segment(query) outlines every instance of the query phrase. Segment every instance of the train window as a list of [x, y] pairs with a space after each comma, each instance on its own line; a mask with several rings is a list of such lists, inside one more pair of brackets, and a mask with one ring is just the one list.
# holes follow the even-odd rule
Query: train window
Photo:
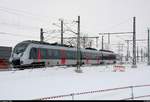
[[101, 60], [101, 58], [98, 54], [97, 59], [97, 60]]
[[113, 55], [109, 55], [109, 59], [112, 60], [113, 59]]
[[95, 57], [94, 60], [97, 60], [98, 59], [98, 55], [99, 54], [95, 53]]
[[77, 51], [73, 51], [74, 55], [74, 59], [77, 59]]
[[37, 48], [31, 48], [30, 55], [30, 57], [28, 58], [33, 59], [37, 59], [38, 52]]
[[87, 52], [86, 55], [88, 59], [92, 59], [90, 58], [92, 57], [90, 53]]
[[102, 60], [107, 60], [107, 56], [104, 54], [102, 54]]
[[98, 57], [97, 53], [93, 54], [95, 55], [94, 58], [95, 61], [96, 59], [97, 61]]
[[92, 53], [90, 53], [91, 59], [92, 61], [94, 58], [94, 54]]
[[96, 57], [95, 53], [89, 53], [90, 57], [91, 60], [95, 60], [96, 58]]
[[106, 60], [109, 60], [110, 58], [108, 54], [106, 57]]
[[68, 51], [66, 51], [67, 59], [70, 59], [70, 52]]
[[52, 50], [51, 49], [47, 49], [47, 55], [48, 59], [51, 59], [52, 57]]
[[116, 59], [116, 56], [115, 55], [111, 55], [111, 59]]
[[16, 45], [13, 51], [14, 53], [18, 54], [24, 52], [27, 47], [29, 44], [30, 43], [20, 43]]
[[67, 51], [67, 59], [75, 59], [74, 52], [72, 51]]
[[[77, 59], [77, 51], [71, 51], [72, 53], [72, 59]], [[80, 53], [81, 55], [82, 57], [82, 53]]]
[[60, 57], [60, 50], [54, 49], [53, 52], [53, 58], [55, 59], [59, 59]]
[[43, 48], [39, 49], [41, 50], [41, 59], [48, 59], [47, 53], [47, 49]]
[[83, 54], [82, 57], [82, 59], [86, 59], [86, 57], [87, 59], [86, 52], [81, 53]]
[[109, 55], [108, 56], [109, 61], [110, 60], [115, 59], [112, 57], [115, 57], [111, 54]]

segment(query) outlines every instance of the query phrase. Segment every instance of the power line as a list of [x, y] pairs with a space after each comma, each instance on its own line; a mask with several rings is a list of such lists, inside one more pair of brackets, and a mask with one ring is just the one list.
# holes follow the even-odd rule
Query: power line
[[115, 27], [117, 27], [128, 22], [128, 21], [132, 19], [130, 18], [127, 19], [119, 23], [109, 27], [103, 30], [111, 29]]
[[[30, 13], [26, 11], [20, 10], [9, 8], [4, 7], [0, 6], [0, 10], [5, 12], [17, 15], [24, 15], [28, 16], [26, 15], [31, 16], [40, 20], [42, 20], [46, 22], [46, 20], [49, 20], [47, 19], [42, 19], [44, 18], [42, 17], [39, 17], [40, 15]], [[43, 17], [46, 18], [49, 18], [47, 17]]]
[[[46, 19], [40, 18], [39, 15], [34, 15], [31, 13], [25, 11], [14, 9], [7, 8], [5, 7], [1, 7], [0, 5], [0, 11], [7, 12], [7, 13], [19, 16], [19, 15], [26, 16], [34, 17], [34, 21], [35, 19], [35, 18], [39, 20], [37, 21], [42, 20], [43, 21], [44, 19], [46, 23], [47, 23]], [[4, 22], [1, 22], [2, 25], [7, 25], [15, 27], [19, 26], [18, 27], [28, 28], [29, 30], [29, 28], [32, 29], [40, 29], [40, 27], [37, 27], [33, 26], [35, 27], [31, 26], [23, 25], [12, 24]]]
[[12, 33], [4, 32], [0, 32], [1, 35], [6, 35], [4, 34], [8, 35], [20, 37], [30, 37], [31, 38], [32, 37], [33, 39], [33, 36], [28, 36], [16, 34]]
[[0, 22], [0, 25], [2, 25], [14, 27], [21, 27], [29, 29], [40, 29], [40, 27], [32, 26], [23, 25], [15, 24], [8, 23], [4, 22]]
[[104, 33], [99, 33], [99, 35], [105, 35], [112, 34], [110, 35], [115, 34], [116, 36], [116, 34], [120, 35], [127, 34], [131, 34], [129, 33], [133, 34], [133, 32], [114, 32], [112, 33], [106, 32]]
[[51, 37], [46, 39], [43, 41], [47, 41], [52, 39], [54, 42], [54, 38], [60, 39], [60, 37], [54, 36]]
[[[136, 41], [147, 41], [147, 39], [136, 39]], [[134, 41], [132, 40], [124, 40], [127, 41]]]

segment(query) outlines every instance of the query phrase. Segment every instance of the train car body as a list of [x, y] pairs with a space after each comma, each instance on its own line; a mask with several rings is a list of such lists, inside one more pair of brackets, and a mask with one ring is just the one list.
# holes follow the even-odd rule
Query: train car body
[[[27, 40], [27, 41], [20, 42], [20, 43], [15, 46], [11, 55], [10, 60], [10, 61], [14, 67], [26, 67], [33, 66], [31, 67], [38, 66], [46, 66], [65, 65], [76, 65], [77, 63], [77, 50], [75, 47], [61, 46], [57, 44], [52, 44], [44, 42], [34, 41]], [[104, 63], [109, 64], [116, 63], [116, 54], [112, 53], [114, 52], [103, 51], [99, 51], [91, 49], [81, 49], [80, 52], [80, 64], [100, 64]]]

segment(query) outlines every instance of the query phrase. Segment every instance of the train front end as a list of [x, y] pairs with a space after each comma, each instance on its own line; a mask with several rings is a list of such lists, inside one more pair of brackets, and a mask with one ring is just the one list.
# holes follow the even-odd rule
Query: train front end
[[26, 50], [29, 44], [28, 42], [20, 42], [22, 43], [18, 43], [14, 48], [10, 58], [10, 61], [14, 68], [15, 67], [20, 67], [24, 65], [25, 65], [25, 60], [27, 55], [26, 54]]

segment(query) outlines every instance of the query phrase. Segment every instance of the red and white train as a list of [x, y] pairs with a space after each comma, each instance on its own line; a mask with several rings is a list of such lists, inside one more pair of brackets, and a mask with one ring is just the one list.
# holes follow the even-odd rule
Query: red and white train
[[[10, 61], [14, 67], [28, 67], [46, 66], [65, 65], [77, 65], [77, 50], [75, 47], [71, 47], [64, 45], [63, 46], [58, 44], [52, 44], [44, 42], [27, 40], [28, 41], [24, 41], [17, 44], [14, 48], [10, 58]], [[101, 50], [98, 51], [98, 50], [90, 48], [85, 48], [87, 49], [80, 49], [80, 62], [81, 66], [83, 64], [103, 64], [103, 63], [107, 64], [111, 64], [116, 63], [116, 54], [111, 51]]]

